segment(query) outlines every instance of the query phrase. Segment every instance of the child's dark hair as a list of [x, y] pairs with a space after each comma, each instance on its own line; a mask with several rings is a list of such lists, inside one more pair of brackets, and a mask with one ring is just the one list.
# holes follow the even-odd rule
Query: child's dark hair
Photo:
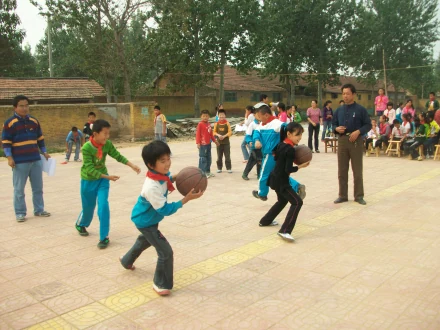
[[268, 114], [272, 115], [272, 112], [268, 105], [262, 105], [262, 106], [257, 109], [257, 110], [261, 115]]
[[303, 133], [304, 131], [304, 129], [301, 124], [293, 122], [292, 122], [287, 125], [282, 125], [280, 131], [280, 141], [282, 142], [286, 139], [287, 135], [287, 131], [288, 132], [292, 134], [295, 133], [295, 135], [298, 135]]
[[253, 106], [249, 105], [247, 107], [246, 105], [246, 110], [250, 111], [251, 113], [255, 113], [255, 108]]
[[12, 104], [15, 109], [20, 101], [24, 101], [25, 100], [29, 102], [27, 103], [30, 103], [29, 99], [26, 96], [22, 95], [18, 95], [14, 97]]
[[388, 117], [386, 115], [383, 115], [379, 117], [382, 118], [385, 122], [388, 121]]
[[426, 120], [426, 113], [425, 112], [421, 112], [420, 115], [422, 116], [423, 120], [427, 121]]
[[422, 123], [420, 122], [420, 118], [417, 117], [417, 115], [414, 119], [414, 124], [417, 129], [420, 125]]
[[341, 103], [345, 104], [345, 101], [344, 100], [340, 100], [339, 103], [340, 105]]
[[92, 132], [100, 133], [101, 132], [103, 128], [109, 128], [111, 127], [110, 123], [105, 120], [101, 119], [97, 119], [93, 124]]
[[209, 110], [204, 109], [204, 110], [201, 111], [201, 115], [206, 114], [210, 116], [210, 114]]
[[426, 113], [426, 119], [428, 119], [432, 121], [434, 118], [434, 113], [433, 112], [430, 112]]
[[78, 130], [78, 128], [74, 126], [73, 126], [71, 130], [73, 132], [77, 132]]
[[324, 108], [325, 107], [329, 104], [332, 104], [332, 101], [331, 100], [327, 100], [324, 104]]
[[410, 121], [412, 117], [410, 113], [407, 113], [402, 116], [402, 117], [406, 119], [408, 120], [406, 121]]
[[156, 140], [144, 146], [142, 152], [142, 157], [144, 162], [146, 166], [150, 169], [156, 165], [157, 160], [161, 158], [164, 155], [170, 155], [171, 151], [169, 147], [165, 142], [157, 140]]
[[402, 107], [403, 106], [403, 102], [399, 102], [398, 107]]
[[154, 106], [154, 110], [156, 110], [156, 109], [160, 111], [161, 109], [159, 105], [155, 105], [157, 106]]
[[219, 109], [218, 112], [218, 114], [223, 113], [226, 115], [226, 113], [224, 109]]
[[394, 107], [393, 101], [392, 103], [391, 101], [387, 103], [387, 108], [389, 106]]
[[287, 110], [286, 109], [286, 107], [284, 103], [279, 102], [278, 104], [278, 108], [279, 108], [283, 111]]
[[393, 125], [399, 124], [400, 126], [400, 121], [396, 119], [393, 120]]
[[96, 117], [96, 114], [94, 112], [90, 112], [89, 111], [88, 116], [92, 116]]
[[261, 102], [268, 97], [266, 94], [261, 94], [260, 97], [260, 102]]

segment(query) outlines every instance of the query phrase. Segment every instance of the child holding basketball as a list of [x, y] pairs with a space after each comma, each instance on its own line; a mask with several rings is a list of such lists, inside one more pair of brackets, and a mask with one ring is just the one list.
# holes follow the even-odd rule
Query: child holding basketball
[[215, 139], [214, 133], [209, 122], [210, 115], [208, 110], [201, 110], [201, 120], [197, 126], [196, 135], [196, 144], [199, 151], [199, 168], [206, 174], [207, 178], [214, 177], [214, 174], [211, 174], [210, 169], [212, 161], [211, 152], [211, 141], [215, 142], [218, 147], [219, 143]]
[[268, 179], [268, 184], [277, 194], [277, 201], [260, 221], [259, 226], [270, 226], [278, 215], [284, 208], [289, 201], [291, 205], [284, 222], [278, 234], [282, 238], [288, 241], [295, 241], [291, 235], [297, 219], [300, 210], [303, 204], [302, 200], [292, 187], [290, 181], [290, 174], [296, 172], [300, 169], [308, 166], [310, 162], [304, 163], [294, 167], [295, 151], [294, 146], [299, 144], [304, 130], [300, 124], [296, 123], [291, 123], [286, 126], [281, 126], [280, 137], [281, 142], [278, 145], [275, 151], [275, 158], [276, 164]]
[[[267, 182], [269, 176], [275, 165], [275, 161], [273, 155], [273, 151], [280, 142], [280, 130], [283, 123], [274, 117], [269, 107], [265, 104], [260, 103], [255, 105], [260, 118], [261, 122], [255, 130], [253, 134], [253, 144], [256, 149], [261, 149], [263, 158], [262, 163], [262, 172], [259, 178], [259, 190], [252, 191], [252, 196], [266, 202], [269, 189]], [[300, 194], [301, 198], [305, 198], [305, 186], [300, 184], [296, 180], [292, 179], [290, 181], [293, 189]], [[277, 224], [275, 221], [273, 225]]]
[[108, 199], [110, 186], [109, 181], [117, 181], [120, 176], [109, 175], [105, 163], [107, 154], [119, 162], [132, 168], [136, 173], [140, 174], [140, 168], [130, 162], [118, 152], [109, 139], [110, 133], [110, 124], [104, 120], [96, 120], [93, 125], [93, 134], [88, 142], [82, 147], [83, 159], [83, 165], [81, 169], [81, 187], [80, 187], [82, 206], [82, 211], [79, 216], [76, 223], [76, 229], [81, 236], [88, 236], [89, 234], [86, 229], [90, 224], [93, 218], [96, 203], [98, 200], [98, 215], [100, 223], [100, 239], [98, 244], [98, 248], [103, 249], [107, 247], [109, 243], [110, 212]]
[[158, 255], [158, 259], [153, 282], [153, 290], [160, 295], [166, 295], [170, 294], [173, 287], [173, 251], [169, 243], [158, 229], [159, 222], [163, 220], [165, 216], [169, 216], [175, 213], [185, 204], [189, 201], [199, 198], [203, 195], [203, 191], [194, 192], [193, 188], [181, 201], [169, 203], [167, 200], [168, 193], [170, 193], [175, 189], [172, 183], [175, 181], [177, 176], [172, 177], [169, 171], [171, 165], [170, 150], [167, 144], [161, 141], [155, 141], [145, 146], [142, 151], [142, 157], [148, 169], [141, 193], [132, 211], [131, 219], [140, 233], [134, 245], [120, 260], [123, 267], [131, 270], [135, 269], [134, 263], [144, 250], [152, 246], [156, 249]]

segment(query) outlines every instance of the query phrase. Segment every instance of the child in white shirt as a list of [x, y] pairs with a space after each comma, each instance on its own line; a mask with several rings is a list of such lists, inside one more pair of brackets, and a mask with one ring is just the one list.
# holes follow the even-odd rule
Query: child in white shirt
[[388, 119], [389, 124], [392, 125], [394, 121], [396, 118], [396, 111], [393, 107], [393, 102], [388, 102], [387, 104], [387, 108], [384, 112], [384, 114]]

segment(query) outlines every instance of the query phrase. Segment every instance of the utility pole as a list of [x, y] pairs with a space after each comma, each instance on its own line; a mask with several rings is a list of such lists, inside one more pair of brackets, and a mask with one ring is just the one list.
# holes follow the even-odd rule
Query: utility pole
[[385, 60], [385, 51], [383, 48], [383, 62], [384, 78], [384, 83], [385, 95], [388, 96], [387, 85], [386, 69]]
[[49, 65], [49, 71], [51, 79], [54, 75], [53, 70], [52, 53], [51, 34], [51, 22], [50, 17], [51, 16], [47, 15], [47, 28], [48, 46]]

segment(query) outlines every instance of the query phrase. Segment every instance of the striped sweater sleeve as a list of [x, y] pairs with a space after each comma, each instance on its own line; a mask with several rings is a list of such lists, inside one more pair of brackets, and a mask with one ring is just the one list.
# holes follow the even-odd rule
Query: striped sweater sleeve
[[12, 128], [7, 124], [9, 124], [7, 120], [4, 124], [2, 132], [2, 144], [4, 152], [6, 157], [11, 157], [12, 155], [12, 151], [11, 153], [13, 135], [12, 134]]

